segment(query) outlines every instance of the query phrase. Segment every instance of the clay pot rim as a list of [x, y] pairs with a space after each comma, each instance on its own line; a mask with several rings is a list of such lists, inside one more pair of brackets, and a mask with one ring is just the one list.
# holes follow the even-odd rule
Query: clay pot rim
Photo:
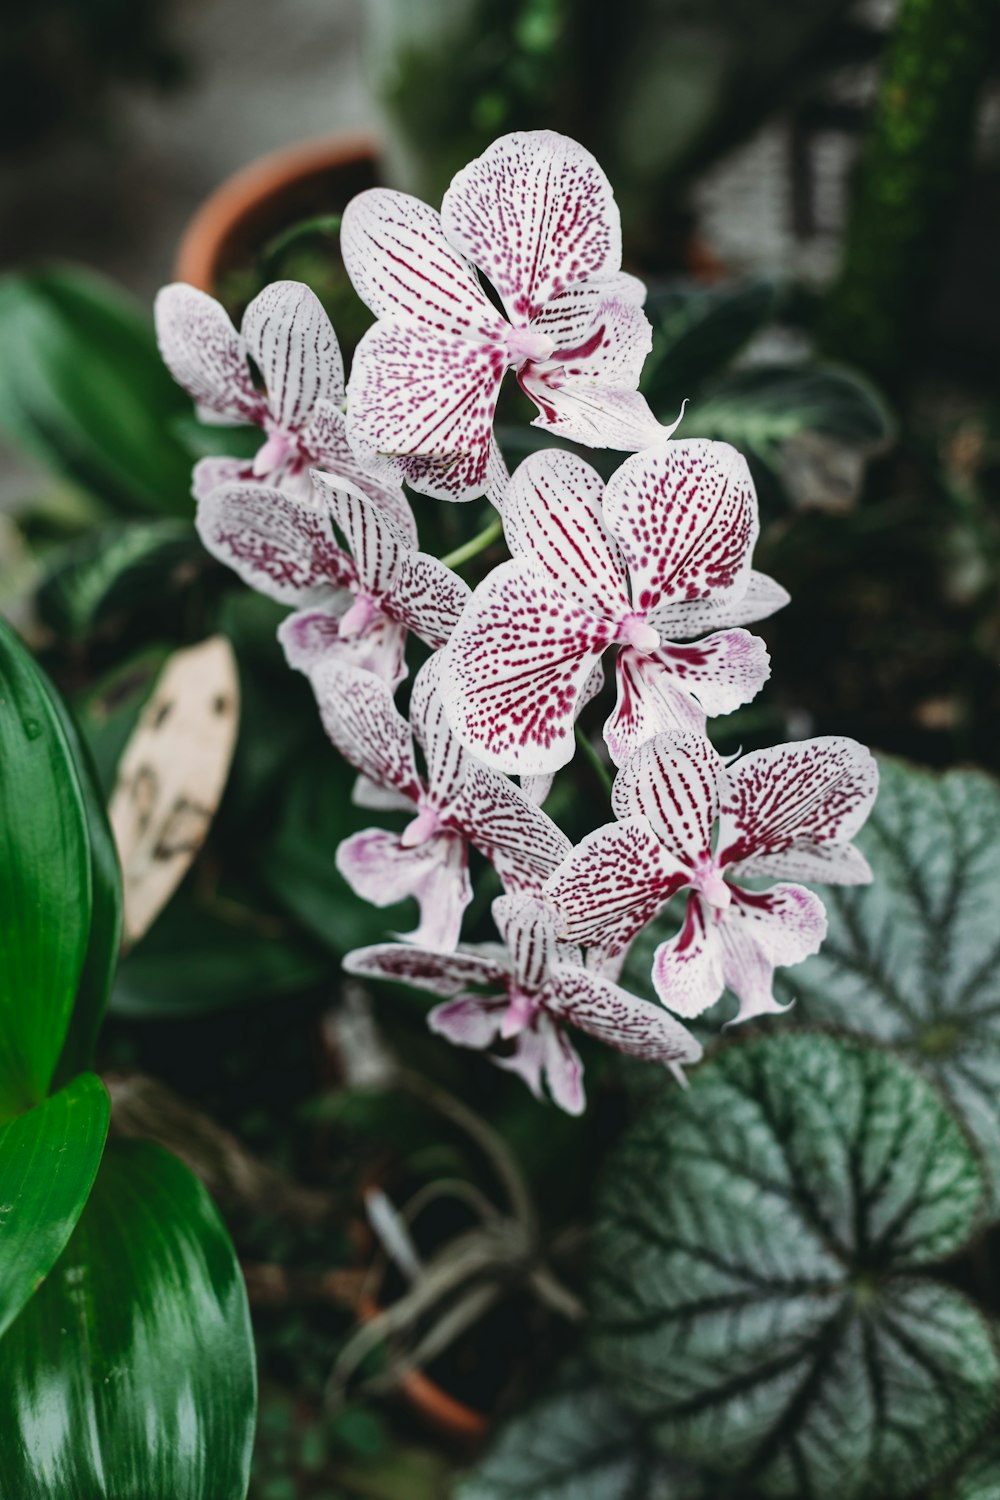
[[174, 265], [174, 278], [210, 293], [215, 293], [220, 253], [261, 202], [289, 186], [316, 173], [363, 160], [378, 160], [381, 143], [371, 133], [347, 131], [310, 139], [271, 152], [248, 163], [217, 186], [201, 204], [187, 224], [177, 248]]
[[[398, 1388], [414, 1408], [436, 1429], [446, 1434], [467, 1439], [480, 1439], [489, 1431], [490, 1422], [486, 1414], [467, 1405], [451, 1395], [420, 1370], [411, 1370], [402, 1377]], [[364, 1322], [371, 1321], [382, 1309], [374, 1298], [367, 1294], [360, 1297], [357, 1307], [358, 1316]]]

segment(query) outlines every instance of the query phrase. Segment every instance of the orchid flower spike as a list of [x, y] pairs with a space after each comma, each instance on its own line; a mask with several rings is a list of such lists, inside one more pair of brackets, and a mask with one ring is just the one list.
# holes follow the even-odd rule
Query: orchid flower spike
[[642, 745], [616, 776], [612, 802], [618, 821], [588, 835], [546, 883], [545, 895], [562, 913], [561, 939], [599, 948], [601, 956], [613, 960], [677, 891], [690, 891], [680, 932], [655, 950], [652, 975], [657, 994], [668, 1008], [688, 1018], [702, 1014], [729, 987], [741, 1001], [737, 1021], [782, 1009], [772, 994], [774, 968], [798, 963], [818, 950], [826, 931], [826, 912], [818, 896], [801, 885], [782, 882], [765, 891], [746, 889], [733, 878], [788, 876], [836, 884], [865, 884], [872, 876], [864, 857], [850, 842], [869, 814], [877, 792], [878, 770], [871, 753], [852, 739], [831, 736], [755, 751], [726, 767], [707, 740], [660, 735]]
[[564, 1028], [569, 1024], [626, 1054], [677, 1069], [700, 1059], [700, 1043], [664, 1009], [629, 994], [605, 978], [583, 968], [577, 957], [556, 942], [556, 915], [538, 897], [510, 895], [494, 900], [492, 911], [506, 949], [460, 950], [452, 955], [387, 943], [353, 951], [344, 961], [345, 971], [367, 978], [396, 980], [447, 998], [428, 1015], [430, 1028], [460, 1046], [485, 1050], [498, 1040], [514, 1042], [512, 1054], [493, 1057], [497, 1065], [519, 1074], [535, 1096], [541, 1099], [543, 1075], [554, 1103], [575, 1116], [585, 1108], [581, 1061]]
[[[247, 307], [238, 334], [220, 302], [192, 286], [177, 282], [160, 290], [155, 301], [155, 323], [161, 354], [175, 380], [195, 399], [201, 420], [218, 425], [257, 425], [266, 437], [253, 460], [213, 456], [199, 461], [194, 472], [193, 494], [200, 498], [222, 483], [258, 481], [305, 499], [310, 496], [310, 467], [332, 471], [355, 484], [404, 526], [406, 508], [398, 482], [378, 480], [359, 464], [346, 438], [344, 410], [346, 398], [342, 355], [334, 330], [317, 296], [305, 284], [280, 280], [267, 286]], [[250, 358], [263, 378], [263, 390], [256, 387], [251, 377]]]
[[[617, 646], [617, 704], [603, 731], [613, 760], [620, 765], [642, 741], [661, 731], [703, 733], [707, 715], [726, 714], [754, 697], [769, 674], [768, 654], [761, 640], [734, 625], [763, 618], [788, 601], [784, 589], [750, 567], [758, 526], [756, 496], [746, 462], [724, 442], [678, 441], [628, 458], [604, 487], [598, 474], [579, 457], [559, 450], [540, 451], [524, 461], [513, 475], [502, 517], [512, 561], [497, 567], [475, 591], [447, 648], [441, 680], [445, 705], [458, 740], [486, 763], [505, 771], [535, 776], [556, 770], [573, 758], [575, 718], [594, 689], [594, 673], [608, 647]], [[680, 644], [706, 631], [714, 632], [692, 644]]]
[[[259, 484], [236, 483], [218, 486], [198, 501], [197, 527], [205, 547], [254, 589], [281, 603], [301, 607], [284, 621], [278, 632], [290, 665], [307, 672], [328, 654], [378, 674], [394, 687], [406, 676], [404, 649], [408, 629], [434, 648], [444, 645], [469, 596], [468, 586], [439, 560], [417, 550], [415, 524], [406, 502], [400, 497], [399, 523], [350, 481], [313, 471], [314, 490], [305, 498]], [[338, 542], [337, 532], [348, 542], [346, 551]]]
[[[348, 434], [361, 463], [382, 464], [420, 492], [461, 502], [489, 491], [497, 454], [491, 428], [504, 371], [511, 369], [540, 412], [533, 424], [585, 445], [632, 451], [666, 439], [674, 428], [661, 427], [636, 389], [651, 340], [642, 282], [622, 272], [621, 220], [607, 179], [594, 158], [579, 144], [550, 130], [507, 134], [454, 177], [439, 214], [408, 194], [376, 188], [356, 196], [344, 212], [341, 239], [342, 256], [356, 290], [379, 319], [357, 348], [348, 389]], [[477, 277], [477, 270], [488, 280], [502, 306], [500, 312]]]
[[[395, 707], [388, 686], [370, 674], [332, 660], [318, 667], [311, 678], [327, 733], [339, 751], [366, 779], [364, 800], [370, 804], [369, 783], [382, 791], [381, 805], [406, 807], [414, 816], [400, 835], [373, 828], [348, 838], [337, 849], [337, 868], [358, 894], [382, 908], [412, 895], [419, 902], [421, 921], [409, 938], [430, 948], [448, 950], [458, 943], [463, 912], [473, 896], [468, 872], [468, 844], [474, 845], [493, 865], [507, 891], [536, 891], [569, 851], [569, 841], [546, 814], [507, 779], [479, 765], [460, 748], [447, 726], [438, 691], [439, 656], [432, 656], [419, 672], [414, 683], [408, 725]], [[423, 751], [427, 776], [419, 775], [414, 754], [413, 735]]]

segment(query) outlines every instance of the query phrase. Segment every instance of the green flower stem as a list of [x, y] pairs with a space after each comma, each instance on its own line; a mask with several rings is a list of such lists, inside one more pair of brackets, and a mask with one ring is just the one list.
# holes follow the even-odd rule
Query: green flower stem
[[890, 381], [906, 370], [912, 335], [925, 323], [920, 311], [934, 277], [952, 220], [949, 210], [968, 163], [980, 95], [992, 59], [991, 38], [996, 26], [997, 0], [902, 0], [895, 29], [889, 42], [875, 108], [863, 154], [849, 220], [840, 275], [831, 292], [820, 323], [819, 336], [825, 350]]
[[503, 532], [501, 517], [497, 515], [481, 533], [444, 556], [441, 560], [448, 568], [457, 569], [481, 553], [502, 536]]
[[612, 777], [593, 744], [580, 728], [576, 726], [575, 735], [578, 746], [600, 783], [609, 800], [612, 792]]

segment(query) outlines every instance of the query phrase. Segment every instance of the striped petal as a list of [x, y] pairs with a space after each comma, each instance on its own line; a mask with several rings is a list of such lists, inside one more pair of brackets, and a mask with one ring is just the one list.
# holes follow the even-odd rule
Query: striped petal
[[342, 665], [373, 673], [394, 689], [405, 679], [407, 672], [405, 661], [406, 629], [397, 622], [380, 613], [374, 614], [363, 631], [341, 638], [340, 621], [350, 606], [353, 595], [344, 593], [338, 597], [336, 603], [325, 609], [309, 609], [293, 612], [278, 628], [278, 638], [288, 663], [293, 669], [311, 675], [321, 661], [334, 660]]
[[554, 968], [544, 998], [548, 1012], [623, 1053], [666, 1065], [688, 1064], [697, 1062], [703, 1052], [700, 1043], [664, 1009], [631, 995], [609, 980], [586, 969], [566, 964]]
[[614, 627], [555, 587], [537, 565], [517, 559], [497, 567], [473, 594], [445, 651], [440, 687], [452, 728], [461, 742], [491, 768], [521, 774], [536, 774], [558, 769], [573, 757], [574, 724], [581, 693], [594, 665], [613, 636]]
[[428, 793], [438, 807], [448, 807], [458, 795], [469, 765], [469, 757], [454, 736], [446, 716], [439, 689], [441, 662], [440, 653], [436, 653], [423, 665], [415, 678], [410, 703], [409, 715], [413, 733], [424, 754], [427, 770]]
[[560, 939], [587, 947], [598, 946], [608, 961], [624, 951], [637, 933], [689, 879], [689, 871], [664, 846], [644, 817], [638, 816], [601, 827], [583, 839], [544, 884], [544, 896], [561, 913]]
[[435, 650], [444, 646], [451, 637], [471, 596], [469, 585], [437, 558], [418, 552], [403, 552], [400, 558], [398, 571], [390, 592], [384, 600], [384, 608]]
[[519, 384], [540, 410], [532, 425], [553, 433], [562, 439], [597, 448], [608, 448], [623, 452], [636, 452], [667, 442], [681, 419], [667, 426], [657, 421], [643, 396], [632, 388], [602, 384], [588, 377], [570, 374], [562, 366], [542, 367], [525, 366], [518, 374]]
[[671, 608], [718, 596], [738, 598], [745, 594], [749, 580], [751, 555], [758, 531], [756, 496], [745, 461], [729, 444], [696, 440], [671, 442], [625, 461], [612, 477], [605, 490], [604, 507], [607, 524], [620, 543], [629, 568], [634, 608], [650, 612], [650, 624], [668, 636], [672, 617]]
[[262, 424], [268, 412], [264, 399], [253, 387], [244, 346], [221, 304], [199, 289], [179, 282], [163, 287], [155, 299], [155, 323], [160, 352], [173, 377], [202, 408], [227, 422]]
[[412, 548], [409, 539], [379, 507], [356, 485], [345, 479], [312, 471], [316, 493], [325, 500], [334, 523], [344, 538], [354, 562], [358, 591], [371, 596], [380, 597], [390, 592], [399, 574], [401, 557]]
[[265, 384], [272, 417], [284, 432], [295, 432], [305, 424], [318, 400], [328, 400], [342, 405], [345, 393], [343, 363], [339, 345], [330, 320], [314, 292], [301, 282], [279, 281], [267, 285], [248, 305], [242, 323], [242, 334], [246, 349], [259, 368]]
[[772, 856], [803, 847], [844, 846], [857, 833], [869, 814], [877, 792], [879, 770], [869, 751], [855, 741], [844, 737], [828, 736], [753, 752], [727, 769], [728, 793], [722, 808], [718, 856], [720, 863], [746, 862], [757, 856]]
[[397, 710], [388, 685], [373, 674], [334, 660], [320, 663], [312, 675], [312, 683], [324, 728], [334, 745], [352, 766], [377, 784], [393, 788], [416, 801], [424, 790], [414, 759], [410, 727]]
[[260, 484], [243, 483], [215, 488], [198, 502], [196, 525], [203, 544], [218, 559], [234, 570], [251, 588], [285, 604], [305, 604], [329, 599], [332, 589], [353, 584], [356, 576], [352, 561], [338, 548], [327, 510], [311, 500], [296, 499], [286, 493]]
[[468, 989], [494, 986], [504, 990], [509, 973], [499, 962], [483, 955], [467, 952], [443, 953], [423, 950], [417, 946], [394, 944], [374, 945], [352, 951], [343, 960], [343, 971], [363, 978], [380, 979], [401, 982], [442, 997], [454, 997]]
[[[646, 297], [646, 287], [639, 279], [625, 273], [577, 282], [546, 302], [532, 321], [532, 331], [548, 334], [554, 345], [553, 362], [585, 360], [605, 343], [606, 336], [614, 337], [614, 329], [606, 329], [605, 304], [625, 303], [641, 310]], [[638, 383], [643, 363], [651, 348], [650, 327], [647, 319], [631, 321], [624, 315], [623, 325], [638, 335], [631, 349], [623, 340], [618, 350], [618, 369], [625, 382]]]
[[737, 594], [728, 591], [722, 596], [673, 604], [657, 611], [657, 618], [665, 633], [673, 638], [688, 639], [710, 630], [753, 623], [767, 618], [789, 603], [790, 597], [787, 591], [771, 577], [751, 569], [745, 593]]
[[692, 735], [680, 740], [670, 735], [660, 735], [642, 744], [618, 773], [613, 787], [612, 804], [616, 817], [623, 820], [642, 817], [666, 849], [688, 868], [711, 856], [713, 830], [718, 811], [725, 772], [720, 758], [707, 738]]
[[659, 734], [698, 735], [705, 733], [706, 715], [702, 707], [658, 659], [628, 648], [618, 652], [616, 663], [616, 704], [602, 729], [611, 759], [616, 766], [623, 766], [645, 741]]
[[486, 488], [491, 454], [492, 423], [506, 359], [499, 346], [464, 339], [414, 323], [378, 323], [364, 335], [355, 354], [348, 391], [347, 431], [352, 447], [363, 466], [393, 459], [396, 473], [421, 491], [457, 500], [473, 498]]
[[513, 556], [530, 558], [566, 593], [581, 600], [611, 620], [618, 620], [631, 611], [623, 557], [604, 523], [601, 504], [603, 481], [594, 469], [578, 456], [555, 448], [535, 452], [521, 463], [512, 477], [502, 513], [505, 538]]
[[719, 999], [726, 985], [726, 959], [718, 921], [697, 896], [693, 894], [688, 897], [684, 920], [679, 934], [655, 948], [651, 978], [656, 992], [665, 1006], [677, 1014], [690, 1019], [699, 1016]]
[[447, 238], [491, 280], [513, 321], [523, 324], [534, 318], [548, 300], [571, 284], [621, 269], [621, 222], [608, 179], [592, 155], [570, 138], [547, 131], [516, 132], [502, 137], [456, 175], [444, 197], [441, 218]]
[[380, 908], [413, 897], [419, 905], [420, 921], [412, 933], [402, 935], [416, 945], [447, 953], [458, 944], [463, 913], [472, 897], [464, 842], [448, 834], [440, 834], [415, 847], [403, 847], [398, 835], [374, 828], [351, 836], [338, 847], [335, 860], [338, 871], [358, 895]]
[[556, 931], [558, 915], [542, 900], [524, 893], [498, 897], [492, 904], [492, 914], [497, 927], [511, 955], [513, 976], [517, 986], [532, 995], [541, 989], [555, 963], [558, 949]]
[[346, 269], [359, 296], [379, 318], [420, 320], [433, 330], [466, 338], [502, 338], [504, 323], [486, 297], [471, 264], [448, 241], [439, 216], [432, 208], [407, 194], [377, 187], [355, 196], [344, 211], [339, 244]]
[[824, 905], [813, 892], [795, 884], [781, 884], [764, 893], [752, 893], [733, 887], [733, 901], [722, 917], [718, 928], [723, 954], [724, 981], [741, 1002], [735, 1022], [745, 1021], [762, 1014], [777, 1013], [790, 1007], [778, 1003], [773, 996], [773, 975], [775, 967], [793, 965], [818, 952], [826, 933], [827, 921]]
[[570, 851], [570, 841], [536, 803], [499, 773], [491, 771], [467, 757], [467, 768], [457, 800], [450, 809], [451, 817], [469, 840], [492, 864], [507, 891], [539, 893], [544, 882]]

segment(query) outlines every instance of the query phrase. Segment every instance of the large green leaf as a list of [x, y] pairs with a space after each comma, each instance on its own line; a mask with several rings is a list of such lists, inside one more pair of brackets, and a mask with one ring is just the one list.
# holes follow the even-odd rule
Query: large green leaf
[[905, 1495], [942, 1471], [974, 1442], [991, 1416], [1000, 1390], [1000, 1367], [990, 1327], [963, 1295], [916, 1273], [961, 1249], [978, 1225], [986, 1193], [974, 1147], [934, 1089], [907, 1065], [872, 1045], [831, 1036], [786, 1033], [729, 1046], [693, 1074], [688, 1092], [671, 1089], [653, 1103], [611, 1161], [600, 1208], [593, 1260], [593, 1350], [612, 1389], [648, 1419], [665, 1452], [747, 1479], [764, 1495], [790, 1500], [879, 1500]]
[[773, 281], [758, 280], [711, 287], [689, 283], [652, 288], [645, 307], [653, 327], [653, 347], [643, 369], [642, 389], [655, 409], [665, 414], [670, 409], [678, 410], [683, 400], [693, 398], [705, 380], [722, 374], [727, 364], [773, 315], [779, 301], [779, 289]]
[[818, 956], [778, 974], [776, 989], [782, 999], [798, 999], [792, 1019], [829, 1021], [894, 1045], [927, 1072], [951, 1099], [982, 1147], [997, 1204], [1000, 1196], [1000, 785], [984, 774], [968, 771], [932, 773], [882, 758], [880, 789], [874, 809], [857, 841], [873, 867], [874, 881], [865, 887], [817, 887], [829, 914], [829, 933]]
[[68, 740], [48, 687], [22, 644], [6, 624], [0, 623], [0, 823], [6, 846], [0, 868], [0, 1120], [38, 1103], [47, 1092], [64, 1039], [87, 947], [91, 913], [91, 862], [82, 789]]
[[941, 1497], [935, 1497], [935, 1500], [996, 1500], [1000, 1493], [1000, 1436], [993, 1434], [974, 1455], [953, 1486], [949, 1486]]
[[190, 401], [175, 384], [160, 360], [152, 330], [129, 298], [101, 278], [82, 270], [62, 269], [7, 276], [0, 283], [0, 428], [11, 442], [65, 474], [118, 510], [190, 515], [190, 456], [170, 425], [175, 417], [190, 410]]
[[459, 1485], [454, 1500], [594, 1500], [686, 1500], [704, 1491], [692, 1480], [667, 1471], [662, 1460], [651, 1451], [636, 1422], [591, 1373], [581, 1368], [560, 1379], [558, 1387], [503, 1428], [486, 1456]]
[[755, 366], [732, 373], [689, 406], [680, 431], [684, 437], [702, 437], [729, 442], [749, 458], [764, 499], [781, 498], [794, 504], [837, 510], [851, 505], [859, 489], [868, 460], [886, 446], [893, 432], [892, 419], [877, 392], [858, 375], [835, 366], [811, 363]]
[[107, 1133], [110, 1107], [107, 1092], [95, 1074], [82, 1074], [59, 1093], [0, 1127], [0, 1332], [1, 1336], [48, 1273], [66, 1245], [86, 1201], [98, 1169]]
[[92, 1066], [98, 1034], [107, 1004], [120, 952], [123, 917], [123, 896], [120, 866], [97, 769], [90, 750], [66, 704], [52, 688], [52, 698], [76, 766], [86, 820], [91, 866], [91, 920], [85, 959], [64, 1043], [55, 1075], [56, 1084], [72, 1078], [79, 1070]]
[[204, 1188], [185, 1166], [160, 1148], [147, 1142], [115, 1141], [109, 1145], [90, 1199], [66, 1248], [48, 1278], [10, 1328], [0, 1346], [0, 1484], [7, 1500], [244, 1500], [255, 1417], [254, 1357], [245, 1289], [230, 1240]]
[[84, 636], [109, 617], [131, 610], [146, 610], [177, 591], [194, 576], [206, 559], [192, 526], [180, 520], [160, 520], [123, 522], [91, 532], [65, 551], [38, 591], [37, 604], [41, 617], [62, 636]]

